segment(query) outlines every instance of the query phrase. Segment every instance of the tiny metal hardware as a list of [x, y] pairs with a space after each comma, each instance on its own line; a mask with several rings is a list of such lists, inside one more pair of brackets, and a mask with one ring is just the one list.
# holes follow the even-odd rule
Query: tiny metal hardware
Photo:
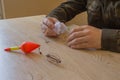
[[57, 57], [53, 55], [47, 54], [46, 56], [48, 61], [52, 63], [57, 63], [57, 64], [61, 63], [61, 60]]

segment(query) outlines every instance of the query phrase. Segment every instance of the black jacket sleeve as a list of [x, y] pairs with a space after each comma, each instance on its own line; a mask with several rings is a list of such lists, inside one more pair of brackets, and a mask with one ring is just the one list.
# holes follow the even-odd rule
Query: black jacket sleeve
[[116, 29], [117, 30], [113, 29], [103, 29], [102, 32], [102, 49], [104, 50], [108, 50], [116, 52], [120, 52], [120, 30]]
[[62, 22], [66, 22], [70, 20], [76, 15], [79, 13], [80, 13], [86, 10], [86, 4], [87, 4], [86, 0], [67, 0], [67, 1], [63, 3], [49, 13], [47, 16], [54, 17], [61, 21]]

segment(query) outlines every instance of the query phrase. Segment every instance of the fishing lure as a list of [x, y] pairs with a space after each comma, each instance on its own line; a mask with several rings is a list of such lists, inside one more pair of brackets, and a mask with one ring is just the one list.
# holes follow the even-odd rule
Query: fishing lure
[[21, 49], [24, 53], [25, 54], [29, 54], [30, 53], [37, 48], [41, 47], [40, 46], [39, 44], [32, 42], [23, 42], [20, 46], [16, 46], [3, 49], [6, 51], [12, 51]]

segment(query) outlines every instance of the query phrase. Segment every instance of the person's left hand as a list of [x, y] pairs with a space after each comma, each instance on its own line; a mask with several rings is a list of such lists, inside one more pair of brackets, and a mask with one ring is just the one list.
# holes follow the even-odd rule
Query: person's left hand
[[102, 30], [89, 25], [86, 25], [82, 26], [78, 26], [78, 28], [71, 29], [73, 30], [71, 31], [69, 36], [67, 40], [68, 44], [69, 47], [77, 49], [93, 48], [100, 49], [101, 47], [101, 40]]

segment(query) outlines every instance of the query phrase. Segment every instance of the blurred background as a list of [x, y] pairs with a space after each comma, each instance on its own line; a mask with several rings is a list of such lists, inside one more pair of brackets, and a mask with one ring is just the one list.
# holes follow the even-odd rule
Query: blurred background
[[[59, 4], [67, 0], [0, 0], [0, 19], [6, 19], [10, 18], [23, 17], [29, 16], [40, 15], [44, 15], [48, 14], [51, 10], [58, 6]], [[86, 13], [83, 13], [79, 15], [74, 19], [71, 21], [75, 21], [74, 22], [79, 24], [83, 23], [86, 23], [86, 17], [87, 19]]]

